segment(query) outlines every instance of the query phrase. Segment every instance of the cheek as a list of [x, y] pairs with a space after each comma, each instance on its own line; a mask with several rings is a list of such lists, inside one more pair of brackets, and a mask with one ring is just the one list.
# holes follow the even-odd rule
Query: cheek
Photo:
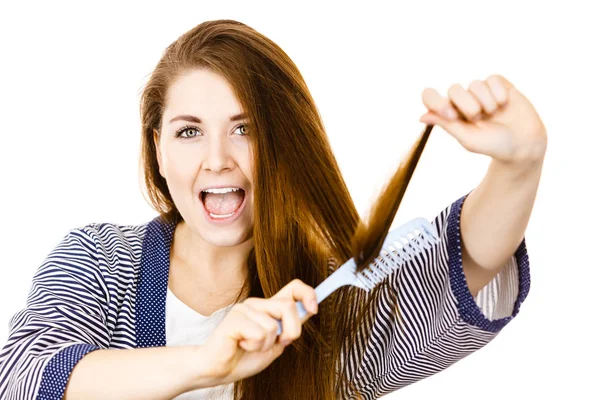
[[250, 182], [251, 186], [254, 186], [254, 182], [253, 171], [251, 168], [247, 168], [245, 172], [245, 175], [249, 182]]
[[163, 158], [163, 169], [167, 176], [167, 180], [172, 182], [178, 186], [183, 184], [188, 185], [194, 181], [198, 168], [198, 157], [193, 155], [193, 153], [185, 154], [188, 152], [169, 152], [169, 157]]
[[242, 171], [245, 176], [251, 183], [253, 182], [254, 162], [251, 148], [249, 144], [238, 154], [238, 163]]
[[247, 159], [243, 160], [243, 165], [240, 165], [241, 169], [245, 176], [251, 184], [253, 184], [254, 178], [254, 166], [251, 160]]

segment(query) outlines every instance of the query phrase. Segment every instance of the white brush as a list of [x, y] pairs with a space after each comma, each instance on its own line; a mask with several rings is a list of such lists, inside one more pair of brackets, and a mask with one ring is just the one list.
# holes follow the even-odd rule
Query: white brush
[[[352, 285], [368, 291], [372, 289], [394, 271], [423, 251], [428, 249], [441, 240], [429, 221], [423, 218], [416, 218], [401, 226], [389, 231], [385, 239], [379, 254], [372, 263], [361, 272], [357, 273], [355, 259], [351, 258], [315, 288], [318, 304], [341, 286]], [[307, 313], [301, 301], [297, 301], [296, 305], [300, 318], [304, 317]], [[279, 324], [277, 335], [281, 335], [282, 329], [281, 320]]]

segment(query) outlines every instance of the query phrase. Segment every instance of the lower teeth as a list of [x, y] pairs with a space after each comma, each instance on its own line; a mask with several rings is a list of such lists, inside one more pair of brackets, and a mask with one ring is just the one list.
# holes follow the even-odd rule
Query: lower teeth
[[210, 212], [209, 211], [209, 215], [213, 218], [217, 219], [222, 218], [227, 218], [236, 213], [234, 212], [233, 212], [229, 214], [222, 215], [214, 214]]

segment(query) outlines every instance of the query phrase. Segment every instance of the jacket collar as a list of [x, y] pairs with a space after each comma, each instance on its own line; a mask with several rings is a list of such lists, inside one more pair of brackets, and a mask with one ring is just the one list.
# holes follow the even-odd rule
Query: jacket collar
[[166, 331], [165, 327], [166, 311], [166, 299], [170, 262], [170, 250], [176, 224], [165, 220], [159, 215], [149, 222], [143, 239], [138, 286], [137, 290], [135, 311], [136, 347], [149, 347], [166, 346]]

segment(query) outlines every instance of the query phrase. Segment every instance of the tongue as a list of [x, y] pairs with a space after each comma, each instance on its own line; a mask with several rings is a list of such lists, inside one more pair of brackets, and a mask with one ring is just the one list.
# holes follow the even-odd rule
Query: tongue
[[210, 212], [219, 215], [223, 215], [232, 213], [238, 209], [242, 202], [244, 197], [244, 193], [241, 189], [237, 191], [221, 194], [208, 193], [204, 194], [204, 200], [205, 208]]

